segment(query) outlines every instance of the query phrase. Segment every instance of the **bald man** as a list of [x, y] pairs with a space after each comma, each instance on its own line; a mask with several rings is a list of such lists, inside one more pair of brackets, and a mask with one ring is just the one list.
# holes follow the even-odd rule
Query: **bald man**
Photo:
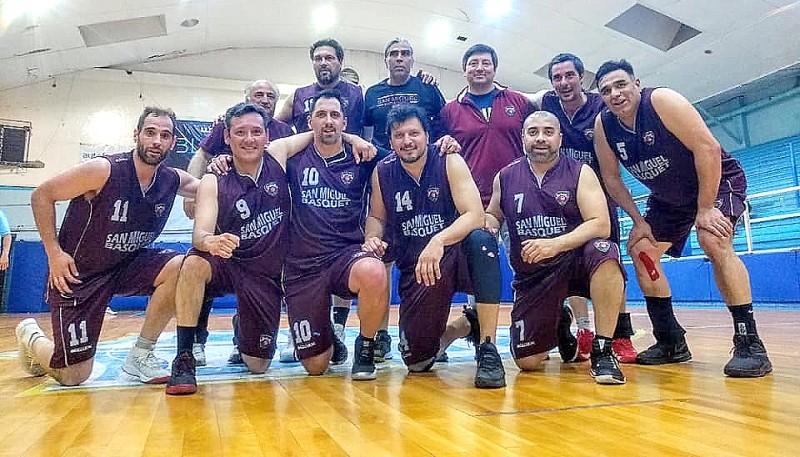
[[505, 219], [508, 225], [511, 245], [510, 258], [515, 274], [513, 283], [515, 299], [511, 314], [511, 350], [516, 364], [524, 371], [536, 370], [557, 342], [557, 331], [563, 300], [570, 296], [580, 296], [592, 299], [595, 309], [596, 334], [592, 344], [590, 373], [598, 384], [623, 384], [626, 380], [612, 351], [612, 338], [623, 293], [624, 277], [617, 243], [609, 240], [610, 224], [606, 199], [596, 175], [590, 167], [560, 153], [562, 137], [558, 117], [546, 111], [536, 111], [525, 119], [522, 134], [523, 156], [503, 168], [494, 179], [492, 197], [487, 208], [486, 226], [497, 231]]

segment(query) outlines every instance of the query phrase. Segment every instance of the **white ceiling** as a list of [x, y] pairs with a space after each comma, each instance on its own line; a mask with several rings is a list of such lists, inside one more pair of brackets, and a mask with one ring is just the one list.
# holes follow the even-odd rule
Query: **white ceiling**
[[[482, 11], [484, 0], [299, 0], [295, 1], [247, 0], [59, 0], [52, 12], [37, 18], [24, 17], [0, 26], [0, 90], [35, 83], [67, 73], [95, 67], [131, 68], [242, 80], [255, 79], [250, 60], [241, 58], [258, 49], [293, 48], [277, 55], [292, 55], [307, 68], [301, 79], [281, 72], [280, 62], [271, 62], [269, 77], [277, 82], [300, 84], [312, 80], [307, 58], [307, 46], [320, 37], [334, 36], [349, 50], [382, 53], [385, 43], [394, 36], [406, 36], [414, 45], [417, 62], [460, 73], [461, 56], [468, 46], [481, 42], [494, 46], [499, 55], [498, 80], [520, 90], [532, 91], [549, 86], [549, 82], [533, 73], [558, 52], [570, 51], [580, 56], [592, 72], [605, 60], [623, 58], [629, 59], [646, 85], [666, 85], [677, 89], [693, 100], [702, 99], [800, 61], [800, 1], [782, 0], [644, 0], [640, 3], [703, 32], [666, 53], [607, 28], [605, 24], [636, 3], [630, 0], [514, 0], [512, 13], [492, 23]], [[165, 15], [167, 36], [86, 48], [77, 27], [82, 25], [161, 14]], [[325, 2], [332, 5], [338, 18], [331, 29], [316, 31], [310, 20], [312, 10]], [[440, 20], [452, 26], [451, 40], [436, 48], [427, 37], [428, 26]], [[235, 57], [221, 63], [219, 57], [204, 66], [204, 58], [222, 52]], [[198, 18], [199, 25], [190, 29], [179, 26], [185, 18]], [[457, 34], [469, 37], [465, 43], [454, 40]], [[31, 55], [25, 53], [50, 48]], [[1, 6], [13, 0], [0, 0]]]

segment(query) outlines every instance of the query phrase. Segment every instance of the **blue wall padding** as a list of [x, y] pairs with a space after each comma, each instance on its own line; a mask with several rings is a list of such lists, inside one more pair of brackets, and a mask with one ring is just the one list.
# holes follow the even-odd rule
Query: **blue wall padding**
[[[800, 258], [797, 251], [751, 254], [741, 256], [750, 273], [754, 302], [784, 303], [794, 305], [800, 310]], [[43, 299], [47, 267], [47, 261], [41, 242], [16, 241], [12, 253], [11, 265], [7, 275], [8, 299], [5, 312], [12, 313], [45, 312], [49, 310]], [[666, 262], [663, 265], [673, 291], [673, 299], [677, 302], [722, 302], [713, 278], [713, 270], [708, 259], [692, 258]], [[514, 296], [510, 286], [513, 275], [501, 244], [500, 250], [503, 285], [500, 299], [504, 302], [511, 302]], [[146, 297], [115, 297], [110, 304], [114, 310], [143, 310], [146, 304]], [[631, 264], [624, 264], [628, 274], [627, 299], [631, 302], [640, 302], [643, 298]], [[236, 306], [233, 295], [215, 299], [214, 306], [218, 308], [232, 308]], [[184, 252], [189, 248], [189, 243], [156, 243], [156, 248], [169, 248]], [[395, 268], [392, 277], [392, 303], [399, 303], [397, 292], [398, 273]], [[467, 302], [464, 294], [457, 294], [453, 301], [457, 303]]]

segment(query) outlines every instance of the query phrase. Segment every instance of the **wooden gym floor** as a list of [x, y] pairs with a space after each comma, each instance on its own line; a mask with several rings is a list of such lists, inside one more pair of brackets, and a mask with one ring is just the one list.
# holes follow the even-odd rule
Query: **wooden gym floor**
[[[800, 455], [800, 362], [798, 358], [800, 311], [757, 311], [758, 326], [774, 364], [774, 373], [762, 379], [728, 379], [721, 372], [729, 357], [731, 328], [729, 315], [724, 308], [676, 310], [687, 331], [694, 362], [660, 367], [623, 366], [629, 382], [622, 386], [599, 386], [588, 375], [588, 364], [562, 364], [556, 355], [539, 373], [520, 373], [511, 360], [505, 360], [508, 387], [496, 390], [473, 389], [474, 363], [438, 364], [432, 374], [409, 377], [403, 369], [381, 372], [375, 382], [351, 382], [348, 377], [297, 378], [249, 382], [202, 384], [194, 397], [166, 397], [163, 386], [155, 386], [24, 396], [20, 394], [43, 381], [26, 375], [14, 359], [0, 358], [0, 456], [341, 456], [545, 456], [549, 455], [638, 456], [785, 456]], [[142, 319], [127, 312], [106, 320], [102, 340], [137, 332]], [[24, 315], [1, 315], [0, 320], [0, 352], [15, 350], [14, 326]], [[634, 328], [647, 330], [647, 335], [634, 341], [639, 351], [652, 343], [650, 324], [642, 308], [632, 308]], [[212, 315], [211, 329], [229, 329], [229, 315]], [[49, 335], [49, 316], [39, 314], [38, 320]], [[501, 309], [501, 325], [508, 325], [508, 306]], [[396, 325], [396, 308], [391, 322]]]

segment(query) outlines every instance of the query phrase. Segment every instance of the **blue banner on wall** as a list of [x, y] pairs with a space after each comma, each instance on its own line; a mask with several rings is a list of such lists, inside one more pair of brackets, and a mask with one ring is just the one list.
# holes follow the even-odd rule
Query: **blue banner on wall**
[[176, 125], [177, 135], [176, 147], [167, 159], [165, 163], [170, 166], [175, 168], [186, 169], [191, 158], [203, 139], [211, 132], [212, 122], [207, 121], [179, 120]]

